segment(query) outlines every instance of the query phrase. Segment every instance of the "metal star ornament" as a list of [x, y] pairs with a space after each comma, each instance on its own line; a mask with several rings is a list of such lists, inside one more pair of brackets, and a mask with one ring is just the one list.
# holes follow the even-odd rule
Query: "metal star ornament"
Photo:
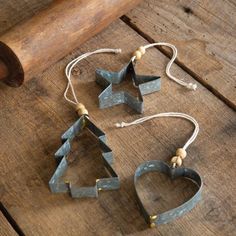
[[[161, 81], [160, 76], [154, 76], [138, 75], [135, 73], [134, 64], [131, 59], [130, 62], [126, 65], [118, 72], [113, 72], [100, 69], [96, 69], [96, 82], [104, 88], [101, 94], [98, 96], [99, 100], [99, 107], [100, 109], [111, 107], [115, 105], [122, 104], [126, 104], [139, 113], [143, 113], [143, 95], [149, 94], [153, 92], [159, 91], [161, 87]], [[138, 90], [138, 98], [125, 91], [120, 91], [114, 92], [112, 88], [112, 84], [119, 84], [125, 80], [132, 80], [133, 84]]]

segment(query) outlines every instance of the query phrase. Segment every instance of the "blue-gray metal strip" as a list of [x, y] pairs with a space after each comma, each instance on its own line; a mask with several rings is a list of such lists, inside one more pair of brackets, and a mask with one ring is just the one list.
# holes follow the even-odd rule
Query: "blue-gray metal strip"
[[174, 179], [181, 177], [187, 178], [194, 182], [198, 187], [198, 189], [194, 196], [184, 203], [178, 207], [170, 210], [166, 212], [152, 216], [148, 213], [141, 201], [136, 190], [136, 193], [139, 206], [144, 217], [146, 222], [152, 227], [156, 225], [168, 223], [169, 222], [189, 211], [200, 201], [203, 183], [199, 174], [195, 171], [191, 169], [183, 167], [175, 168], [170, 167], [164, 162], [156, 160], [152, 160], [143, 163], [138, 167], [135, 173], [134, 180], [135, 190], [138, 178], [146, 173], [156, 171], [165, 174]]
[[[92, 197], [97, 197], [99, 191], [104, 190], [112, 190], [120, 188], [120, 183], [119, 178], [115, 171], [111, 166], [113, 159], [112, 150], [107, 146], [104, 132], [94, 125], [87, 116], [81, 116], [62, 136], [62, 145], [55, 154], [55, 158], [58, 162], [58, 166], [49, 183], [50, 190], [55, 193], [62, 192], [69, 192], [73, 198]], [[70, 153], [71, 147], [71, 142], [76, 135], [81, 132], [85, 127], [94, 135], [98, 138], [99, 142], [99, 146], [101, 150], [104, 166], [108, 173], [109, 174], [108, 178], [97, 179], [94, 186], [86, 187], [80, 187], [76, 186], [69, 182], [64, 182], [61, 177], [62, 177], [68, 167], [67, 155]]]
[[[111, 107], [115, 105], [122, 104], [126, 104], [132, 108], [139, 113], [143, 113], [143, 95], [149, 94], [156, 91], [159, 91], [161, 87], [161, 81], [159, 76], [154, 76], [136, 75], [133, 62], [131, 61], [126, 65], [118, 72], [112, 72], [104, 70], [98, 69], [96, 71], [96, 82], [101, 85], [104, 89], [98, 97], [99, 101], [99, 107], [100, 109]], [[118, 84], [125, 80], [131, 80], [135, 86], [138, 90], [138, 98], [125, 91], [113, 92], [112, 87], [113, 84]]]

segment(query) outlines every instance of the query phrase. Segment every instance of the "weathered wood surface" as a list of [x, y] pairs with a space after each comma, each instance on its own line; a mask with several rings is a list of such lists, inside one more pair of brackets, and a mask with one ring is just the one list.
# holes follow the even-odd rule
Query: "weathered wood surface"
[[[55, 65], [41, 77], [28, 82], [21, 88], [16, 90], [1, 85], [1, 132], [1, 178], [4, 189], [3, 202], [22, 229], [26, 234], [59, 235], [65, 233], [77, 235], [79, 234], [116, 235], [136, 233], [157, 235], [158, 231], [161, 235], [188, 234], [200, 235], [206, 232], [210, 235], [229, 235], [235, 231], [235, 161], [235, 153], [232, 148], [235, 142], [235, 113], [207, 90], [200, 85], [198, 92], [187, 92], [174, 83], [168, 80], [163, 72], [163, 86], [161, 91], [145, 97], [146, 114], [165, 111], [181, 111], [194, 115], [201, 125], [201, 131], [199, 137], [189, 150], [189, 155], [185, 162], [186, 165], [199, 171], [204, 179], [203, 201], [192, 212], [168, 225], [163, 225], [154, 230], [146, 229], [146, 225], [138, 210], [134, 196], [133, 181], [133, 176], [135, 169], [142, 161], [152, 159], [162, 159], [168, 161], [177, 147], [181, 146], [191, 132], [192, 126], [184, 121], [168, 119], [155, 120], [139, 126], [122, 129], [114, 129], [114, 123], [123, 120], [131, 120], [138, 117], [130, 108], [121, 105], [107, 110], [97, 110], [97, 96], [102, 89], [94, 83], [94, 71], [96, 67], [103, 67], [109, 69], [118, 69], [128, 60], [129, 54], [138, 45], [147, 43], [123, 23], [118, 21], [97, 37], [91, 40], [78, 50], [76, 54], [108, 45], [112, 47], [121, 47], [125, 53], [119, 56], [97, 56], [84, 61], [79, 68], [79, 78], [73, 80], [77, 91], [82, 102], [86, 103], [92, 118], [107, 134], [109, 144], [112, 148], [116, 159], [115, 167], [121, 178], [122, 184], [121, 190], [101, 193], [98, 200], [94, 199], [75, 200], [64, 194], [55, 195], [50, 193], [47, 183], [55, 169], [54, 153], [60, 145], [60, 136], [76, 118], [73, 111], [62, 98], [62, 92], [65, 87], [64, 66], [75, 54], [69, 56]], [[167, 58], [154, 48], [139, 66], [140, 71], [148, 73], [164, 70]], [[159, 187], [149, 181], [146, 190], [152, 188], [154, 193], [149, 195], [152, 201], [146, 205], [151, 209], [164, 208], [166, 203], [170, 204], [170, 198], [165, 195], [159, 194]], [[193, 81], [191, 77], [175, 65], [172, 72], [187, 80]], [[189, 188], [185, 184], [176, 189], [178, 202], [187, 197], [181, 194], [181, 190]], [[88, 175], [88, 182], [94, 175]], [[90, 168], [83, 164], [81, 168]], [[167, 181], [167, 190], [171, 190]], [[11, 94], [12, 100], [6, 99]], [[160, 185], [161, 191], [165, 188]], [[154, 175], [153, 180], [158, 181]]]
[[28, 80], [37, 75], [65, 56], [84, 42], [104, 29], [112, 22], [137, 5], [142, 0], [119, 0], [113, 1], [107, 0], [103, 1], [95, 0], [72, 0], [68, 1], [62, 0], [58, 0], [52, 2], [48, 7], [29, 19], [19, 24], [12, 28], [4, 34], [0, 36], [0, 52], [2, 61], [5, 62], [10, 72], [6, 78], [0, 74], [0, 80], [3, 78], [8, 85], [15, 87], [20, 86], [24, 81]]
[[13, 26], [23, 20], [30, 17], [36, 13], [40, 10], [41, 10], [49, 4], [52, 0], [45, 0], [41, 1], [35, 0], [9, 0], [11, 1], [0, 0], [0, 34], [4, 33], [6, 31]]
[[0, 235], [3, 236], [16, 236], [17, 234], [10, 224], [9, 223], [5, 217], [0, 210]]
[[[235, 74], [236, 66], [236, 8], [235, 1], [225, 0], [199, 0], [195, 1], [183, 0], [166, 1], [166, 0], [146, 0], [133, 10], [128, 13], [124, 19], [141, 34], [150, 41], [163, 41], [175, 44], [179, 50], [178, 57], [179, 64], [194, 77], [233, 108], [236, 109], [236, 76]], [[171, 52], [163, 48], [164, 51], [169, 55]]]
[[[95, 84], [94, 71], [96, 67], [117, 70], [128, 61], [130, 54], [135, 48], [148, 42], [121, 21], [117, 21], [106, 30], [86, 43], [72, 54], [59, 62], [43, 74], [28, 82], [20, 88], [15, 90], [4, 85], [0, 84], [0, 193], [1, 201], [26, 235], [174, 235], [233, 235], [236, 230], [235, 173], [236, 163], [234, 146], [236, 139], [235, 113], [221, 101], [199, 83], [197, 92], [186, 91], [168, 79], [164, 72], [168, 58], [156, 49], [150, 50], [138, 66], [138, 72], [146, 74], [162, 74], [162, 91], [145, 96], [145, 115], [153, 114], [158, 112], [175, 111], [185, 112], [194, 116], [199, 122], [201, 130], [198, 138], [190, 147], [184, 165], [199, 171], [204, 180], [203, 199], [197, 207], [185, 216], [167, 225], [162, 225], [155, 229], [148, 229], [138, 209], [134, 194], [133, 175], [137, 166], [145, 160], [155, 159], [169, 161], [176, 149], [184, 143], [191, 133], [193, 127], [186, 121], [175, 119], [163, 119], [150, 121], [139, 126], [121, 129], [114, 128], [114, 123], [121, 121], [130, 121], [141, 116], [132, 111], [129, 107], [122, 105], [100, 111], [97, 106], [97, 97], [102, 88]], [[73, 110], [62, 97], [66, 82], [64, 75], [64, 67], [75, 55], [102, 47], [122, 48], [124, 53], [120, 55], [101, 55], [92, 57], [81, 63], [76, 72], [73, 80], [79, 98], [89, 109], [92, 120], [106, 132], [109, 146], [113, 149], [115, 160], [115, 168], [121, 179], [121, 187], [120, 191], [101, 192], [98, 199], [88, 199], [76, 200], [65, 194], [53, 194], [49, 191], [48, 182], [56, 167], [53, 157], [54, 153], [60, 145], [60, 136], [77, 118]], [[147, 207], [151, 212], [162, 211], [175, 206], [193, 194], [194, 187], [186, 181], [171, 182], [162, 176], [153, 174], [141, 179], [138, 188]], [[78, 180], [80, 184], [91, 184], [97, 177], [105, 174], [100, 166], [99, 161], [88, 154], [90, 150], [81, 139], [81, 151], [84, 155], [80, 161], [68, 171], [68, 178], [76, 178], [74, 170], [78, 170]], [[178, 66], [174, 65], [172, 71], [178, 77], [194, 82], [193, 78]], [[132, 88], [131, 83], [128, 88]]]

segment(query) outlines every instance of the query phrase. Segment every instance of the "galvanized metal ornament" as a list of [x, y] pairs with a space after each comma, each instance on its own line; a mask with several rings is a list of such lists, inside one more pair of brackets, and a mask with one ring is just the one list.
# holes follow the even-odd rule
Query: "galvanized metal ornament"
[[[170, 73], [170, 69], [177, 56], [177, 49], [174, 45], [167, 43], [162, 42], [158, 43], [149, 44], [144, 46], [140, 46], [133, 54], [128, 64], [123, 67], [119, 72], [113, 72], [101, 69], [96, 69], [96, 79], [97, 83], [103, 87], [104, 89], [98, 97], [99, 101], [99, 107], [100, 109], [111, 107], [115, 105], [122, 104], [126, 104], [132, 108], [139, 113], [143, 113], [144, 108], [143, 101], [143, 95], [149, 94], [161, 90], [161, 83], [160, 76], [155, 76], [137, 75], [135, 72], [135, 65], [143, 56], [148, 48], [159, 46], [165, 46], [171, 48], [173, 52], [173, 55], [166, 67], [166, 74], [170, 79], [174, 81], [180, 85], [185, 87], [191, 90], [196, 90], [197, 85], [192, 83], [188, 83], [179, 79], [175, 77]], [[138, 89], [138, 97], [132, 96], [129, 92], [123, 91], [114, 92], [112, 89], [112, 85], [119, 84], [124, 80], [128, 80], [132, 81], [133, 85]]]
[[[122, 104], [126, 104], [132, 108], [139, 113], [143, 113], [143, 95], [149, 94], [153, 92], [159, 91], [161, 87], [161, 83], [160, 76], [154, 76], [136, 75], [134, 67], [134, 63], [131, 59], [130, 62], [126, 65], [118, 72], [112, 72], [100, 69], [96, 69], [96, 82], [101, 85], [104, 89], [100, 95], [98, 96], [99, 100], [99, 107], [100, 109], [111, 107], [115, 105]], [[125, 80], [131, 80], [133, 84], [138, 90], [138, 97], [132, 96], [129, 92], [123, 91], [113, 92], [112, 87], [113, 84], [118, 84]]]
[[[112, 167], [113, 158], [112, 154], [112, 150], [107, 146], [106, 142], [106, 138], [104, 132], [102, 131], [91, 122], [87, 115], [82, 115], [61, 137], [62, 141], [62, 145], [55, 154], [55, 157], [58, 163], [58, 166], [54, 174], [49, 182], [50, 189], [54, 193], [65, 192], [69, 192], [73, 198], [92, 197], [98, 197], [98, 191], [107, 190], [112, 190], [119, 189], [120, 185], [118, 176]], [[78, 135], [85, 128], [89, 130], [99, 141], [99, 146], [101, 150], [103, 162], [106, 169], [110, 176], [109, 178], [96, 179], [95, 185], [90, 187], [78, 187], [69, 182], [62, 181], [62, 177], [69, 165], [67, 158], [71, 150], [71, 143], [77, 134]]]
[[[88, 116], [88, 112], [84, 105], [78, 101], [71, 79], [71, 73], [74, 66], [83, 59], [93, 54], [106, 52], [119, 53], [120, 49], [100, 49], [93, 52], [86, 53], [76, 58], [68, 64], [65, 71], [68, 83], [64, 93], [64, 98], [70, 103], [74, 105], [80, 118], [62, 135], [63, 144], [56, 153], [55, 157], [58, 163], [58, 166], [49, 183], [50, 188], [52, 192], [70, 192], [71, 196], [76, 198], [89, 197], [97, 197], [100, 190], [112, 190], [120, 188], [119, 178], [112, 166], [112, 150], [107, 146], [104, 133], [92, 123]], [[138, 203], [145, 219], [148, 224], [153, 227], [159, 224], [166, 223], [187, 212], [193, 208], [200, 199], [202, 188], [202, 181], [200, 175], [195, 171], [188, 168], [180, 167], [187, 154], [186, 149], [195, 139], [199, 130], [198, 122], [192, 117], [186, 114], [182, 113], [169, 112], [141, 118], [130, 123], [123, 122], [115, 125], [118, 127], [123, 127], [138, 124], [157, 117], [178, 117], [186, 119], [192, 122], [195, 126], [194, 132], [183, 148], [177, 149], [176, 154], [171, 160], [172, 167], [161, 161], [154, 160], [143, 163], [138, 167], [135, 173], [134, 180], [135, 189], [139, 177], [142, 175], [152, 171], [157, 171], [166, 174], [172, 178], [177, 178], [182, 177], [190, 179], [197, 184], [198, 190], [194, 196], [186, 202], [180, 206], [167, 212], [157, 215], [150, 215], [145, 208], [137, 192]], [[126, 103], [132, 107], [138, 112], [143, 112], [143, 95], [160, 90], [160, 76], [144, 76], [136, 75], [134, 67], [134, 62], [139, 59], [145, 53], [145, 49], [157, 44], [152, 44], [141, 47], [137, 50], [129, 63], [119, 72], [110, 72], [102, 70], [97, 70], [97, 82], [106, 87], [99, 97], [101, 107], [106, 107], [122, 103]], [[68, 166], [68, 162], [67, 157], [71, 149], [71, 143], [77, 134], [78, 134], [84, 129], [88, 129], [91, 133], [97, 137], [102, 155], [104, 166], [109, 174], [109, 178], [96, 179], [94, 186], [86, 187], [78, 187], [69, 182], [65, 182], [61, 178]], [[128, 93], [123, 92], [113, 93], [112, 88], [112, 84], [119, 83], [128, 78], [129, 76], [139, 91], [139, 96], [137, 100]], [[170, 67], [178, 53], [174, 51], [173, 57], [167, 66], [166, 71], [167, 75], [178, 83], [190, 89], [196, 89], [195, 85], [190, 83], [188, 84], [173, 77], [169, 72]], [[70, 88], [73, 99], [68, 98], [67, 94]]]
[[[106, 190], [114, 190], [120, 188], [120, 183], [119, 178], [112, 166], [113, 159], [112, 150], [107, 146], [104, 132], [97, 127], [89, 118], [88, 111], [83, 104], [79, 102], [75, 93], [73, 85], [71, 79], [71, 75], [73, 67], [81, 60], [91, 55], [99, 53], [118, 53], [121, 51], [118, 49], [100, 49], [93, 52], [89, 52], [83, 55], [76, 58], [72, 61], [66, 66], [65, 72], [68, 82], [64, 93], [64, 97], [67, 101], [75, 106], [76, 111], [80, 118], [61, 136], [62, 141], [62, 145], [55, 154], [55, 158], [57, 161], [58, 165], [55, 172], [49, 182], [50, 190], [54, 193], [65, 192], [69, 192], [73, 198], [93, 197], [97, 197], [99, 191]], [[69, 165], [68, 159], [71, 149], [71, 143], [78, 134], [85, 129], [89, 130], [98, 140], [102, 156], [104, 167], [107, 171], [110, 176], [106, 178], [96, 179], [94, 186], [84, 187], [79, 187], [73, 184], [69, 181], [64, 181], [62, 177]], [[72, 99], [67, 96], [69, 89], [71, 89]]]
[[[199, 174], [195, 171], [191, 169], [183, 167], [174, 168], [162, 161], [155, 160], [151, 160], [143, 163], [136, 169], [134, 179], [135, 190], [138, 203], [145, 220], [150, 227], [154, 227], [157, 225], [168, 223], [176, 218], [181, 216], [189, 211], [194, 208], [197, 203], [201, 200], [201, 195], [203, 184], [202, 180]], [[160, 214], [152, 215], [151, 216], [145, 208], [140, 198], [136, 187], [138, 179], [143, 175], [150, 172], [157, 172], [165, 174], [172, 179], [181, 178], [181, 177], [186, 178], [190, 180], [195, 183], [198, 188], [197, 192], [189, 200], [177, 207], [166, 212]]]
[[[178, 148], [175, 156], [171, 160], [171, 167], [166, 163], [162, 161], [157, 160], [153, 160], [147, 161], [143, 163], [136, 169], [134, 177], [134, 183], [137, 199], [137, 201], [143, 216], [148, 225], [152, 228], [160, 224], [164, 224], [169, 222], [193, 209], [197, 203], [201, 200], [201, 195], [203, 184], [201, 177], [196, 171], [185, 167], [181, 167], [184, 159], [186, 158], [187, 154], [186, 150], [191, 143], [195, 140], [198, 134], [199, 130], [199, 126], [197, 121], [192, 117], [183, 113], [169, 112], [167, 113], [163, 113], [157, 114], [150, 116], [144, 117], [129, 123], [123, 122], [115, 124], [118, 127], [125, 127], [134, 125], [139, 124], [154, 118], [163, 117], [177, 117], [186, 119], [192, 122], [195, 127], [194, 131], [192, 135], [182, 148]], [[181, 178], [186, 178], [196, 184], [198, 190], [196, 192], [191, 198], [181, 205], [164, 213], [152, 215], [148, 212], [143, 204], [141, 199], [136, 188], [138, 179], [143, 175], [150, 172], [157, 172], [165, 174], [172, 179]]]

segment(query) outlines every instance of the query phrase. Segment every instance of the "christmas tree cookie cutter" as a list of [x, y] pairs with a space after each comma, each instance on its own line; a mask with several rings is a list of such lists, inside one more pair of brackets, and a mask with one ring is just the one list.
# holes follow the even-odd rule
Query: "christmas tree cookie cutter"
[[[129, 60], [131, 61], [126, 65], [118, 72], [112, 72], [100, 69], [96, 69], [96, 82], [104, 88], [104, 89], [98, 97], [99, 101], [99, 107], [100, 109], [111, 107], [115, 105], [122, 104], [126, 104], [132, 108], [139, 113], [143, 113], [143, 95], [149, 94], [153, 92], [159, 91], [161, 87], [161, 83], [160, 76], [154, 76], [138, 75], [135, 73], [134, 64], [133, 60]], [[133, 85], [138, 89], [138, 97], [133, 96], [129, 92], [123, 91], [113, 92], [112, 85], [114, 84], [118, 84], [127, 79], [131, 79], [133, 81]]]
[[[113, 158], [112, 151], [106, 144], [106, 138], [104, 132], [94, 125], [86, 115], [82, 115], [61, 137], [63, 143], [62, 145], [55, 154], [55, 158], [58, 162], [58, 166], [49, 183], [50, 190], [54, 193], [69, 192], [73, 198], [92, 197], [98, 197], [98, 192], [102, 190], [112, 190], [119, 189], [120, 183], [118, 176], [112, 167]], [[94, 186], [88, 187], [78, 187], [69, 182], [64, 182], [61, 177], [62, 177], [69, 165], [67, 157], [71, 150], [71, 143], [75, 137], [77, 135], [85, 128], [87, 128], [92, 134], [96, 136], [99, 142], [99, 147], [101, 151], [102, 155], [103, 162], [106, 169], [110, 176], [106, 178], [97, 179]]]

